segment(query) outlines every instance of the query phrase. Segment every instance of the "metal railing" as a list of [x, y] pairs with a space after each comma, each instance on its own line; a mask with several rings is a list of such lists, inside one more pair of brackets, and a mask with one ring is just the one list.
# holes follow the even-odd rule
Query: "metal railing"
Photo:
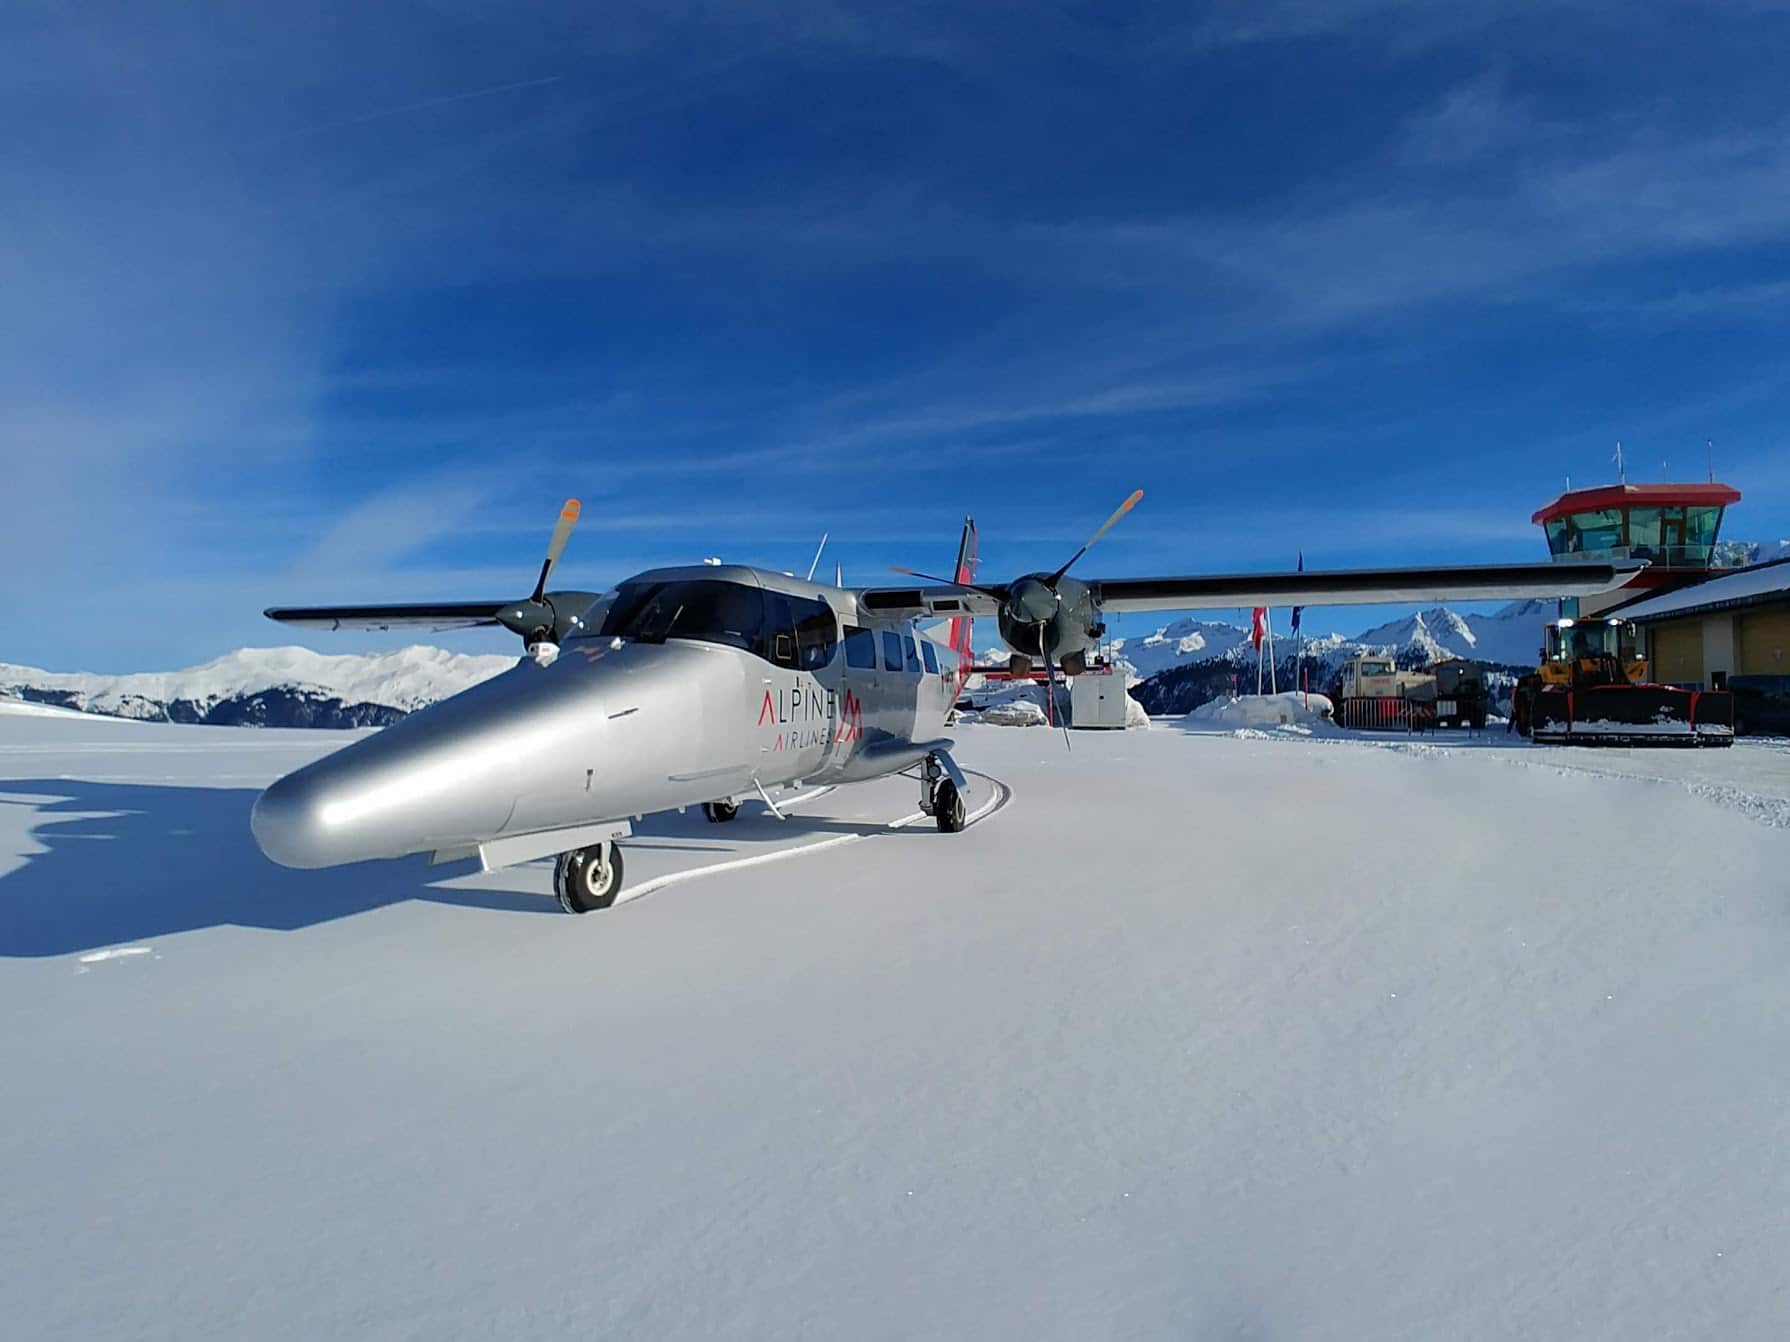
[[1435, 724], [1436, 709], [1433, 701], [1386, 697], [1351, 697], [1336, 700], [1333, 704], [1333, 719], [1337, 725], [1353, 730], [1412, 731], [1427, 730]]
[[1679, 545], [1628, 545], [1576, 550], [1551, 554], [1554, 560], [1564, 562], [1581, 562], [1591, 560], [1631, 559], [1644, 560], [1656, 567], [1671, 568], [1708, 568], [1715, 546], [1707, 544], [1683, 544]]

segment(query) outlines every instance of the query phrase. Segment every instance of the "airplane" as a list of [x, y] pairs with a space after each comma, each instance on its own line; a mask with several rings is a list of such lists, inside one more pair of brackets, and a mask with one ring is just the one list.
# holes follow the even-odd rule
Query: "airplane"
[[1103, 634], [1106, 613], [1275, 605], [1331, 605], [1594, 595], [1626, 584], [1645, 564], [1629, 561], [1143, 578], [1072, 579], [1068, 571], [1141, 500], [1136, 490], [1062, 566], [1001, 584], [978, 583], [977, 526], [966, 517], [950, 578], [900, 571], [918, 584], [849, 588], [719, 561], [640, 572], [604, 593], [546, 589], [581, 512], [577, 499], [564, 503], [532, 595], [520, 601], [270, 608], [265, 615], [288, 625], [325, 629], [504, 627], [522, 637], [526, 654], [516, 666], [277, 780], [255, 802], [250, 826], [262, 853], [281, 866], [315, 868], [425, 853], [435, 862], [477, 859], [485, 871], [554, 855], [553, 892], [568, 913], [611, 907], [623, 885], [622, 841], [643, 815], [699, 805], [710, 822], [725, 823], [754, 795], [780, 816], [776, 798], [804, 787], [855, 782], [914, 771], [922, 809], [945, 834], [964, 830], [970, 781], [955, 759], [946, 721], [973, 666], [972, 619], [993, 616], [1017, 671], [1041, 659], [1053, 693], [1056, 674], [1080, 675]]

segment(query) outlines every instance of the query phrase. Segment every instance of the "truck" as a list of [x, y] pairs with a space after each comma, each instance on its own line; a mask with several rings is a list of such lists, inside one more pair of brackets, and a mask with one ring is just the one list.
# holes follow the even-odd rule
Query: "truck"
[[1423, 730], [1435, 724], [1437, 704], [1437, 677], [1428, 673], [1400, 670], [1390, 656], [1363, 654], [1344, 662], [1330, 693], [1333, 707], [1333, 720], [1337, 725], [1362, 730]]
[[1436, 724], [1440, 727], [1469, 727], [1474, 730], [1483, 730], [1487, 720], [1488, 704], [1484, 668], [1480, 663], [1466, 658], [1446, 658], [1435, 662], [1431, 669], [1435, 679]]

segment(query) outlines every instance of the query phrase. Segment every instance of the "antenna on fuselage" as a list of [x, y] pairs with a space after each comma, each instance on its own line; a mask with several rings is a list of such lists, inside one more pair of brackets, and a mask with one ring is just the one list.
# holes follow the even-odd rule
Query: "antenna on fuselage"
[[823, 533], [812, 562], [806, 575], [808, 581], [812, 582], [830, 533]]

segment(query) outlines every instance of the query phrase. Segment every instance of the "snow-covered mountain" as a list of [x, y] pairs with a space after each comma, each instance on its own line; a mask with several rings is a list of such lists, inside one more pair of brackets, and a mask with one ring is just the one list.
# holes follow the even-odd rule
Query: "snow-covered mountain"
[[1743, 567], [1790, 557], [1790, 539], [1780, 539], [1775, 541], [1755, 541], [1733, 540], [1718, 542], [1715, 548], [1714, 561], [1716, 566], [1726, 568]]
[[[1445, 607], [1434, 607], [1372, 628], [1352, 637], [1336, 633], [1305, 637], [1306, 656], [1334, 661], [1363, 652], [1421, 655], [1426, 662], [1453, 655], [1505, 666], [1532, 666], [1539, 646], [1541, 625], [1555, 614], [1552, 602], [1530, 600], [1513, 603], [1490, 615], [1461, 615]], [[1184, 619], [1165, 625], [1146, 637], [1115, 638], [1109, 642], [1114, 660], [1129, 666], [1136, 679], [1144, 680], [1168, 670], [1215, 660], [1233, 660], [1252, 656], [1248, 628], [1228, 623]], [[1277, 634], [1277, 653], [1292, 654], [1292, 640], [1282, 631]]]
[[1375, 627], [1356, 636], [1353, 642], [1371, 647], [1422, 649], [1432, 660], [1442, 657], [1463, 657], [1499, 665], [1533, 666], [1541, 643], [1541, 626], [1556, 615], [1553, 601], [1530, 600], [1513, 603], [1490, 615], [1461, 615], [1445, 607], [1438, 607]]
[[243, 649], [200, 666], [178, 671], [107, 676], [84, 673], [56, 673], [0, 663], [0, 694], [29, 702], [150, 721], [291, 727], [355, 727], [384, 725], [514, 666], [514, 656], [456, 654], [432, 647], [414, 646], [394, 652], [369, 655], [326, 655], [295, 647]]

